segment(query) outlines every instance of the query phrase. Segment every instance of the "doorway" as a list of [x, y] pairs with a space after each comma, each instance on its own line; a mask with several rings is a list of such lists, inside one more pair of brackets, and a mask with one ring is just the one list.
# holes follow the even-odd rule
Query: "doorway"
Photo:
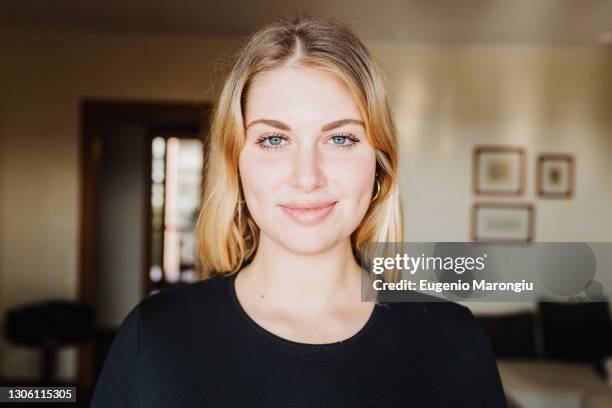
[[103, 363], [117, 329], [127, 314], [143, 297], [169, 287], [187, 283], [195, 279], [193, 228], [200, 201], [211, 107], [185, 103], [128, 102], [105, 100], [84, 100], [81, 106], [81, 208], [79, 301], [95, 310], [95, 338], [79, 347], [78, 366], [78, 383], [85, 395], [91, 395]]

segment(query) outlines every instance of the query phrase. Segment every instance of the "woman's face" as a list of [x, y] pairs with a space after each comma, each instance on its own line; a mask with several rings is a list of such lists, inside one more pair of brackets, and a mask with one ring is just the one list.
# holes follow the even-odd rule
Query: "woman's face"
[[246, 202], [250, 213], [264, 235], [279, 245], [299, 254], [315, 254], [330, 248], [348, 238], [361, 222], [369, 206], [375, 182], [375, 150], [368, 142], [362, 118], [355, 100], [344, 83], [334, 74], [313, 68], [281, 67], [259, 74], [253, 78], [246, 101], [245, 112], [246, 141], [239, 158], [239, 170]]

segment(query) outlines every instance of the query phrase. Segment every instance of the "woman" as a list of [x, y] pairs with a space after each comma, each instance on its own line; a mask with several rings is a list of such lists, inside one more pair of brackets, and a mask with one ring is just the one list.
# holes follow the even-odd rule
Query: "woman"
[[497, 368], [486, 337], [467, 308], [450, 302], [381, 304], [361, 301], [360, 246], [366, 242], [401, 242], [402, 223], [398, 181], [397, 139], [380, 72], [364, 46], [347, 27], [335, 22], [303, 17], [271, 24], [253, 35], [239, 52], [218, 101], [212, 127], [204, 196], [197, 227], [200, 260], [206, 279], [181, 288], [168, 290], [142, 300], [123, 322], [106, 361], [93, 398], [93, 407], [350, 407], [441, 406], [503, 407], [505, 402]]

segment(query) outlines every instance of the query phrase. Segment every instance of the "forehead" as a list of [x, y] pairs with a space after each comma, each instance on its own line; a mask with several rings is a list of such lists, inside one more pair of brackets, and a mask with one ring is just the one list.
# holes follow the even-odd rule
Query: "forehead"
[[266, 71], [255, 76], [252, 80], [247, 97], [245, 107], [245, 118], [246, 122], [263, 117], [273, 119], [297, 120], [306, 119], [325, 121], [330, 121], [345, 117], [349, 118], [362, 119], [357, 102], [343, 80], [336, 74], [320, 69], [308, 67], [297, 67], [283, 66]]

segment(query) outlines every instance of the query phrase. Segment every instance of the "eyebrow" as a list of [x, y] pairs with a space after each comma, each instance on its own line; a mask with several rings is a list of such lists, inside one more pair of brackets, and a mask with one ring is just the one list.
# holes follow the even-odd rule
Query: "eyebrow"
[[[354, 124], [359, 125], [365, 128], [365, 124], [363, 121], [354, 119], [342, 119], [335, 121], [331, 122], [322, 126], [321, 131], [326, 131], [330, 130], [349, 124]], [[258, 119], [251, 122], [247, 125], [245, 129], [247, 129], [251, 126], [259, 123], [268, 125], [282, 130], [289, 131], [291, 130], [290, 126], [280, 121], [271, 119]]]

